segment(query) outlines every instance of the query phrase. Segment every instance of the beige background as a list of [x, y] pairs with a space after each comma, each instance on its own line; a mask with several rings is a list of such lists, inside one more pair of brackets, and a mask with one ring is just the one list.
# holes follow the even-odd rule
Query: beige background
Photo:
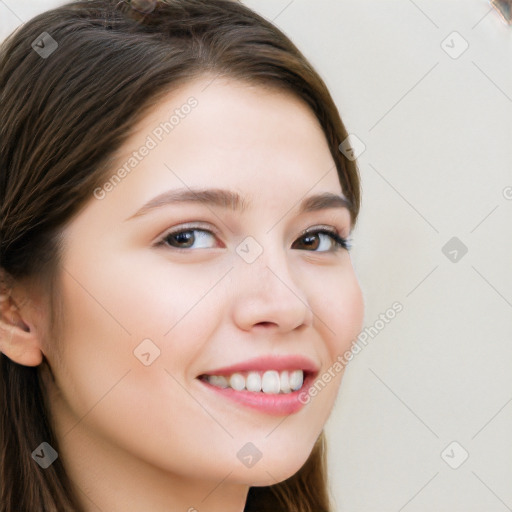
[[[507, 26], [485, 0], [248, 0], [244, 2], [283, 29], [319, 70], [329, 86], [347, 128], [366, 146], [359, 159], [363, 190], [363, 208], [354, 239], [353, 259], [364, 291], [366, 307], [365, 327], [378, 326], [375, 321], [397, 300], [404, 310], [377, 332], [347, 368], [338, 402], [327, 426], [329, 444], [331, 487], [339, 512], [502, 512], [512, 509], [512, 245], [512, 26]], [[0, 38], [37, 12], [62, 3], [52, 1], [0, 0]], [[441, 250], [455, 236], [455, 245]]]

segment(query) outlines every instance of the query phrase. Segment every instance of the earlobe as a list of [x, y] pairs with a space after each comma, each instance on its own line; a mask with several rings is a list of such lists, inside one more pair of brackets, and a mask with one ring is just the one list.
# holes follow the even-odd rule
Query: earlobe
[[24, 321], [17, 306], [11, 297], [4, 295], [0, 295], [0, 351], [12, 361], [25, 366], [37, 366], [42, 363], [43, 356], [38, 336], [35, 330], [30, 328], [28, 324]]

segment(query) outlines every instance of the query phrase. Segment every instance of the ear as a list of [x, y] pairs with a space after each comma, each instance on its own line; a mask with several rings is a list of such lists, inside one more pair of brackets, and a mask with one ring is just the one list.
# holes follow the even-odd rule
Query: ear
[[30, 322], [28, 305], [29, 301], [23, 300], [15, 301], [11, 294], [12, 290], [7, 291], [4, 289], [0, 291], [0, 351], [15, 363], [26, 366], [37, 366], [42, 363], [43, 357], [39, 336]]

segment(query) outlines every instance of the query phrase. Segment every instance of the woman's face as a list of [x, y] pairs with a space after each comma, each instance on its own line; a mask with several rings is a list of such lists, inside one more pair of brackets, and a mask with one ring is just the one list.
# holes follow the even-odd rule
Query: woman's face
[[[290, 94], [218, 79], [204, 90], [210, 79], [198, 80], [173, 93], [150, 112], [125, 145], [104, 185], [65, 229], [59, 285], [63, 307], [63, 328], [57, 343], [43, 347], [56, 381], [48, 383], [52, 408], [63, 456], [88, 458], [95, 452], [109, 454], [109, 461], [137, 459], [182, 478], [199, 478], [219, 482], [228, 475], [231, 482], [264, 485], [274, 484], [294, 474], [305, 462], [333, 407], [342, 375], [331, 366], [350, 346], [362, 327], [363, 301], [349, 253], [326, 234], [302, 234], [305, 229], [323, 228], [347, 237], [351, 228], [349, 211], [340, 202], [325, 208], [299, 211], [304, 200], [321, 193], [343, 196], [336, 169], [320, 125], [306, 106]], [[272, 393], [277, 370], [302, 370], [311, 365], [320, 378], [330, 369], [331, 379], [315, 397], [299, 408], [289, 404], [292, 393]], [[245, 382], [257, 386], [262, 375], [266, 391], [260, 391], [255, 400], [263, 405], [243, 404], [245, 390], [220, 389], [198, 377], [260, 357], [278, 357], [247, 365], [255, 371]], [[241, 204], [206, 201], [208, 194], [194, 195], [197, 190], [221, 190], [241, 196]], [[300, 355], [307, 363], [285, 358]], [[286, 392], [286, 378], [278, 373]]]

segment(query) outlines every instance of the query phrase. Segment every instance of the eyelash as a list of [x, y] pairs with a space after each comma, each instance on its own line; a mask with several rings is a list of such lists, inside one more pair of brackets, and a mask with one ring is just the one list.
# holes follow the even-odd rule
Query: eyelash
[[[310, 252], [315, 252], [324, 253], [335, 252], [341, 249], [344, 249], [350, 251], [352, 247], [352, 239], [342, 237], [337, 231], [327, 228], [319, 227], [314, 229], [309, 228], [303, 231], [299, 240], [307, 236], [322, 234], [329, 236], [335, 244], [334, 249], [326, 251], [307, 251]], [[167, 241], [170, 237], [185, 233], [196, 231], [201, 231], [216, 236], [216, 234], [212, 231], [199, 226], [192, 226], [188, 227], [165, 233], [157, 242], [155, 246], [166, 246], [177, 251], [189, 251], [193, 249], [183, 248], [174, 247], [167, 243]]]

